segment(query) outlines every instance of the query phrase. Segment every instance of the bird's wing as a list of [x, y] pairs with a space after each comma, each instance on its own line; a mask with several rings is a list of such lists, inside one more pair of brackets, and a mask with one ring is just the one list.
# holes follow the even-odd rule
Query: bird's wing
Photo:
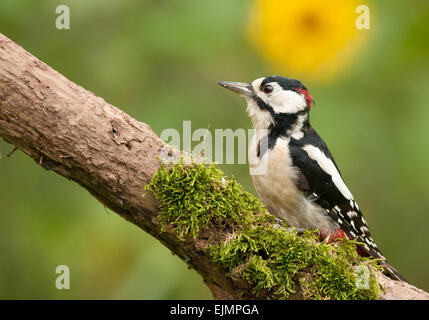
[[301, 192], [313, 199], [315, 203], [322, 207], [325, 211], [340, 227], [350, 239], [356, 239], [360, 242], [365, 243], [362, 247], [366, 254], [378, 258], [383, 258], [379, 250], [373, 240], [366, 222], [362, 215], [358, 206], [349, 190], [345, 184], [336, 163], [323, 140], [320, 137], [312, 128], [309, 128], [303, 138], [298, 140], [291, 138], [289, 149], [293, 164], [296, 169], [298, 177], [296, 183]]

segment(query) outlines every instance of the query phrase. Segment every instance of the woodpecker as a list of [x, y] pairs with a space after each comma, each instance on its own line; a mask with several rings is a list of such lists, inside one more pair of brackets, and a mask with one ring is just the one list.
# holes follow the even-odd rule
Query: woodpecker
[[358, 205], [345, 183], [338, 167], [326, 144], [309, 123], [309, 113], [314, 101], [306, 87], [300, 81], [282, 76], [269, 76], [247, 83], [218, 81], [218, 85], [240, 94], [247, 102], [247, 112], [253, 123], [253, 128], [264, 132], [264, 144], [261, 135], [255, 133], [250, 144], [248, 154], [250, 164], [266, 161], [267, 167], [264, 173], [252, 175], [253, 185], [271, 213], [299, 231], [305, 229], [318, 230], [322, 238], [332, 242], [341, 238], [357, 239], [358, 243], [357, 250], [360, 255], [376, 258], [389, 276], [396, 280], [405, 280], [395, 269], [388, 264], [378, 248], [371, 235], [366, 221], [362, 214]]

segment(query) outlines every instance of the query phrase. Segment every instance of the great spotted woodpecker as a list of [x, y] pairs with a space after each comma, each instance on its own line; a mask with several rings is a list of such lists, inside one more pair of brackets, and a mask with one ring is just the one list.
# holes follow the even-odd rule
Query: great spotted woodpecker
[[300, 81], [280, 76], [270, 76], [254, 80], [251, 84], [235, 82], [218, 82], [221, 86], [238, 93], [247, 100], [247, 112], [252, 120], [254, 129], [263, 129], [266, 133], [267, 143], [262, 144], [260, 135], [255, 134], [250, 144], [248, 157], [250, 163], [266, 160], [268, 165], [264, 174], [252, 175], [254, 185], [258, 193], [270, 212], [298, 230], [307, 229], [317, 229], [324, 238], [331, 242], [341, 238], [357, 239], [360, 244], [357, 249], [360, 255], [378, 259], [388, 275], [393, 279], [405, 280], [395, 269], [388, 264], [372, 238], [367, 224], [353, 196], [344, 182], [337, 165], [324, 141], [311, 126], [309, 120], [309, 111], [314, 102], [308, 90]]

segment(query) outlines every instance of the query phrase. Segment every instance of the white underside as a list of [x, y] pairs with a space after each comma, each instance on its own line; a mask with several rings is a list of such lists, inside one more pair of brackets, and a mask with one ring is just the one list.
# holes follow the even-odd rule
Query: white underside
[[269, 212], [283, 220], [290, 226], [297, 228], [318, 229], [323, 233], [327, 234], [333, 231], [337, 226], [335, 222], [328, 216], [324, 210], [303, 195], [296, 186], [296, 172], [292, 165], [288, 146], [289, 140], [285, 138], [278, 138], [275, 147], [264, 154], [261, 160], [257, 156], [258, 139], [256, 134], [252, 139], [249, 149], [249, 164], [257, 164], [261, 161], [268, 161], [265, 174], [252, 175], [252, 180], [257, 191], [262, 200], [266, 205]]

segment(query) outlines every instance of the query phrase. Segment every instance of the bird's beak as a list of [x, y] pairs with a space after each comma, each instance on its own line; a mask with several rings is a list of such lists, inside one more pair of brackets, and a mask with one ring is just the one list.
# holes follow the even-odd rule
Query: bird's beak
[[236, 82], [218, 81], [217, 83], [223, 87], [239, 94], [245, 97], [251, 97], [255, 94], [251, 85], [247, 83]]

